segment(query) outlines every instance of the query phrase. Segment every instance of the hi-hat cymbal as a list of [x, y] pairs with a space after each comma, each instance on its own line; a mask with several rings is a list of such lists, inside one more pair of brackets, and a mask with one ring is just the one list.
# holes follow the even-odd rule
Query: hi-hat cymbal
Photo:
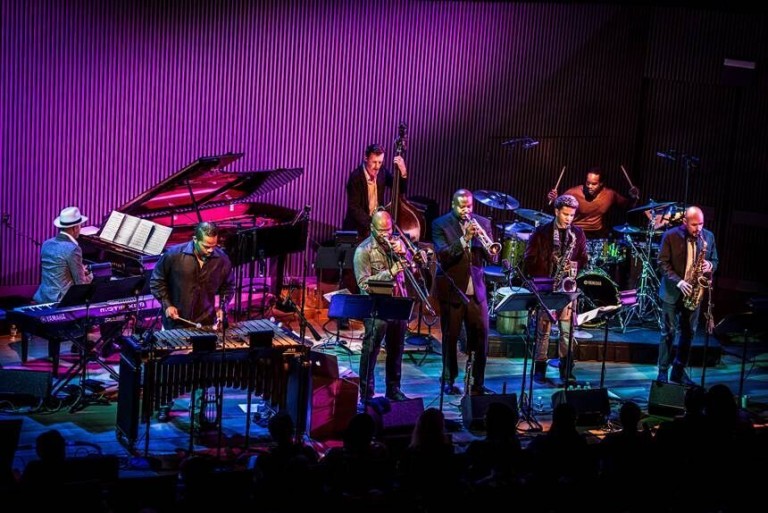
[[479, 202], [492, 208], [508, 210], [516, 210], [519, 206], [519, 201], [507, 194], [495, 191], [483, 190], [473, 191], [474, 198]]
[[664, 202], [658, 203], [652, 200], [648, 204], [637, 207], [627, 211], [632, 212], [650, 210], [657, 210], [665, 208], [675, 204], [677, 202]]
[[613, 230], [619, 233], [626, 234], [630, 234], [639, 233], [643, 230], [625, 223], [624, 225], [614, 226]]
[[552, 221], [554, 218], [554, 216], [538, 211], [529, 209], [518, 209], [515, 213], [519, 216], [523, 218], [533, 222], [538, 225], [544, 223]]

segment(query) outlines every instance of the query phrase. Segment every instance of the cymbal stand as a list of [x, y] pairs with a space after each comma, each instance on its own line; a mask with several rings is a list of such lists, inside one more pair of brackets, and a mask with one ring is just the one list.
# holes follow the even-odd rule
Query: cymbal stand
[[658, 294], [660, 283], [653, 265], [651, 254], [652, 250], [653, 218], [649, 221], [645, 247], [641, 247], [634, 241], [628, 233], [625, 237], [632, 250], [633, 258], [639, 259], [641, 266], [641, 272], [637, 292], [637, 303], [627, 310], [624, 318], [619, 317], [622, 331], [625, 332], [633, 317], [637, 318], [640, 323], [651, 321], [655, 321], [660, 330], [663, 326]]

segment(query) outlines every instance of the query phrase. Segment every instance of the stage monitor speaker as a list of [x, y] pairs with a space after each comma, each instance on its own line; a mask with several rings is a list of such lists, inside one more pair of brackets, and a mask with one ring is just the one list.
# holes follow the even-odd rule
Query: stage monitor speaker
[[376, 422], [377, 430], [380, 435], [406, 434], [410, 434], [424, 409], [422, 398], [415, 398], [402, 401], [390, 401], [386, 399], [377, 400], [373, 399], [366, 407], [366, 412], [370, 414]]
[[665, 383], [654, 380], [651, 385], [648, 402], [648, 414], [663, 417], [673, 417], [685, 413], [685, 396], [687, 388], [683, 385], [672, 383]]
[[476, 396], [468, 395], [463, 396], [461, 400], [462, 417], [464, 428], [472, 430], [485, 430], [484, 419], [485, 413], [489, 404], [496, 402], [500, 402], [508, 405], [516, 411], [518, 410], [517, 401], [517, 395], [513, 393], [511, 394], [501, 394], [479, 395]]
[[595, 426], [603, 424], [610, 412], [610, 404], [606, 387], [595, 389], [578, 389], [560, 390], [552, 395], [552, 405], [553, 409], [563, 402], [566, 402], [574, 407], [577, 415], [576, 422], [576, 426]]
[[50, 395], [52, 379], [52, 373], [49, 371], [39, 371], [15, 369], [0, 369], [0, 398], [9, 400], [15, 404], [33, 404], [41, 402]]

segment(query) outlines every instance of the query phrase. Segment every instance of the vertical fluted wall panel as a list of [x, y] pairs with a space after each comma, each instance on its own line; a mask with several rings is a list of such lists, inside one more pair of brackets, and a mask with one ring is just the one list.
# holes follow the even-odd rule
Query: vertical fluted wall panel
[[[76, 203], [96, 225], [111, 211], [201, 156], [232, 151], [246, 154], [229, 169], [246, 170], [303, 167], [303, 176], [257, 201], [295, 208], [312, 205], [310, 262], [316, 245], [331, 237], [344, 216], [344, 184], [368, 143], [381, 142], [391, 151], [400, 120], [409, 124], [409, 196], [424, 198], [445, 212], [455, 188], [490, 189], [511, 193], [524, 208], [547, 209], [545, 197], [565, 165], [562, 188], [581, 182], [588, 166], [602, 165], [607, 183], [624, 192], [629, 187], [619, 167], [624, 165], [647, 199], [681, 199], [681, 173], [671, 173], [654, 152], [671, 145], [702, 154], [701, 173], [691, 177], [689, 196], [713, 209], [721, 221], [739, 191], [725, 170], [764, 162], [765, 150], [738, 144], [735, 133], [750, 134], [761, 121], [750, 106], [766, 109], [759, 97], [719, 85], [722, 56], [749, 57], [766, 37], [759, 17], [637, 6], [488, 2], [360, 1], [103, 2], [95, 0], [41, 1], [2, 3], [2, 155], [0, 208], [10, 221], [0, 231], [0, 287], [34, 286], [38, 281], [37, 242], [53, 235], [52, 220], [63, 206]], [[521, 136], [533, 137], [541, 143], [529, 150], [502, 142]], [[288, 274], [302, 274], [302, 254], [291, 257]], [[497, 219], [513, 215], [480, 205], [478, 210]]]

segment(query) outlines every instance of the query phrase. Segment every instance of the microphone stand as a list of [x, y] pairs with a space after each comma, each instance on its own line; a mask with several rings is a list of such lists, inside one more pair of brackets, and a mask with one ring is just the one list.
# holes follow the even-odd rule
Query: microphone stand
[[[299, 358], [299, 377], [298, 398], [299, 410], [297, 414], [296, 425], [296, 438], [297, 442], [302, 440], [307, 431], [307, 427], [309, 402], [309, 396], [311, 384], [311, 364], [309, 356], [309, 350], [301, 352]], [[315, 341], [319, 341], [323, 338], [308, 321], [305, 315], [306, 296], [308, 267], [308, 260], [306, 246], [303, 257], [303, 270], [301, 298], [301, 308], [297, 309], [291, 298], [290, 287], [289, 288], [288, 302], [296, 310], [300, 320], [300, 339], [303, 346], [305, 343], [305, 335], [307, 327], [311, 332]], [[309, 225], [311, 206], [305, 205], [302, 216], [297, 219], [295, 224], [299, 222], [303, 217], [307, 222], [307, 226]]]
[[[521, 381], [520, 403], [521, 417], [531, 426], [529, 431], [541, 431], [542, 427], [537, 421], [532, 411], [531, 403], [533, 386], [533, 373], [534, 365], [532, 363], [530, 369], [529, 373], [527, 369], [527, 362], [530, 353], [532, 362], [533, 362], [533, 349], [530, 344], [530, 321], [526, 333], [526, 349], [524, 353], [524, 358], [523, 373]], [[539, 316], [542, 310], [546, 313], [552, 323], [558, 322], [546, 306], [535, 284], [529, 279], [523, 273], [519, 263], [516, 263], [514, 267], [521, 279], [525, 288], [530, 291], [536, 297], [538, 305], [531, 308], [531, 311], [536, 310], [535, 317], [534, 332], [534, 348], [535, 346], [535, 337], [538, 331], [538, 322]], [[529, 379], [529, 392], [527, 396], [525, 391], [526, 383], [526, 379]]]
[[221, 338], [222, 342], [221, 357], [221, 364], [219, 368], [219, 379], [215, 382], [216, 405], [216, 414], [218, 427], [217, 434], [217, 458], [221, 458], [221, 453], [223, 433], [223, 393], [224, 385], [221, 373], [226, 371], [226, 337], [229, 325], [227, 310], [223, 295], [220, 294], [219, 303], [219, 307], [222, 311], [221, 326]]

